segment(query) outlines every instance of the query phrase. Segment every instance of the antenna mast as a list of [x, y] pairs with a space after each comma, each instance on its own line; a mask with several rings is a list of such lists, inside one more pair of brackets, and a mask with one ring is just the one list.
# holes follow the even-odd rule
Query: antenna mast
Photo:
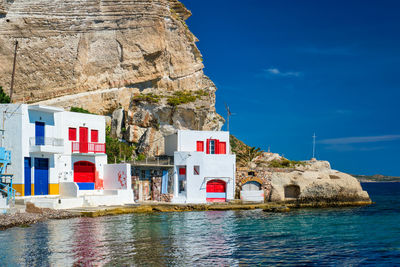
[[312, 137], [313, 137], [313, 154], [312, 159], [315, 159], [315, 148], [316, 144], [315, 146], [316, 142], [316, 137], [315, 132]]
[[227, 130], [229, 133], [229, 119], [231, 115], [231, 113], [228, 105], [226, 103], [225, 106], [227, 113]]

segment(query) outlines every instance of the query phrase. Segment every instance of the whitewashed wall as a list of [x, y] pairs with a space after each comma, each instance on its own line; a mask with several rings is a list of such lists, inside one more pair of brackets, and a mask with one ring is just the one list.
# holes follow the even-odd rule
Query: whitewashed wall
[[222, 142], [226, 142], [227, 155], [229, 152], [230, 147], [229, 142], [229, 132], [223, 131], [196, 131], [182, 130], [177, 131], [178, 137], [178, 147], [177, 151], [181, 151], [188, 152], [197, 150], [197, 141], [204, 141], [204, 149], [206, 152], [206, 143], [207, 139], [217, 139]]
[[113, 189], [127, 189], [131, 190], [131, 165], [129, 164], [106, 164], [104, 167], [104, 190]]
[[[234, 199], [235, 181], [235, 155], [226, 154], [224, 155], [213, 154], [215, 155], [206, 154], [203, 152], [175, 152], [174, 157], [175, 172], [174, 193], [174, 197], [177, 197], [177, 180], [178, 166], [182, 166], [186, 165], [186, 175], [187, 179], [186, 194], [186, 202], [191, 203], [206, 203], [206, 182], [212, 179], [220, 179], [226, 182], [227, 197], [228, 201]], [[194, 166], [196, 165], [200, 166], [200, 175], [194, 175]]]

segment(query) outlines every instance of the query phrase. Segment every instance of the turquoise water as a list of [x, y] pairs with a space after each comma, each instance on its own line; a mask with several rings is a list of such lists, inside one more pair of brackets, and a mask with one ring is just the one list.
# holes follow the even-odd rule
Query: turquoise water
[[365, 207], [333, 209], [308, 209], [296, 210], [286, 214], [277, 214], [265, 213], [260, 210], [246, 211], [220, 211], [138, 214], [96, 218], [78, 218], [40, 223], [27, 228], [14, 228], [0, 232], [0, 265], [25, 265], [54, 266], [75, 265], [79, 266], [94, 265], [157, 265], [217, 265], [221, 266], [254, 264], [271, 265], [337, 265], [341, 266], [368, 265], [400, 265], [400, 183], [372, 183], [363, 185], [377, 204]]

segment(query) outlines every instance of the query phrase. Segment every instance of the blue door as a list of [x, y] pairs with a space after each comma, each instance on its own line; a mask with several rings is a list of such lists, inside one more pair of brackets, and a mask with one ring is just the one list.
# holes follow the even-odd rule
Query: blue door
[[24, 193], [25, 191], [24, 195], [27, 196], [31, 195], [31, 158], [29, 157], [25, 157], [24, 160], [24, 187], [25, 185]]
[[46, 158], [35, 158], [34, 183], [34, 194], [37, 195], [48, 195], [49, 183], [49, 174], [48, 176], [49, 170], [49, 160]]
[[35, 122], [35, 145], [44, 145], [45, 143], [45, 123], [43, 122]]

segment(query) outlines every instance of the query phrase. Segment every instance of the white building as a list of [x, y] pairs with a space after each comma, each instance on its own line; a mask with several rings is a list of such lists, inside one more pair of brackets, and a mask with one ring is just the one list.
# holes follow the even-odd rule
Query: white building
[[[60, 195], [66, 197], [77, 197], [85, 195], [102, 195], [106, 190], [101, 189], [116, 189], [113, 180], [117, 180], [116, 174], [105, 178], [105, 170], [112, 168], [112, 164], [107, 166], [107, 159], [105, 143], [105, 116], [68, 112], [60, 108], [38, 105], [16, 104], [0, 104], [0, 123], [4, 131], [0, 146], [12, 151], [11, 158], [11, 164], [6, 171], [14, 175], [13, 186], [17, 191], [17, 195], [21, 196], [54, 195]], [[125, 173], [124, 189], [130, 189], [130, 168], [124, 168], [129, 169], [129, 173]], [[115, 195], [117, 193], [107, 192]]]
[[174, 156], [174, 192], [173, 203], [192, 203], [223, 202], [234, 199], [235, 183], [235, 155], [230, 154], [229, 132], [219, 131], [198, 131], [180, 130], [176, 133], [166, 137], [165, 144], [165, 150], [167, 155]]

